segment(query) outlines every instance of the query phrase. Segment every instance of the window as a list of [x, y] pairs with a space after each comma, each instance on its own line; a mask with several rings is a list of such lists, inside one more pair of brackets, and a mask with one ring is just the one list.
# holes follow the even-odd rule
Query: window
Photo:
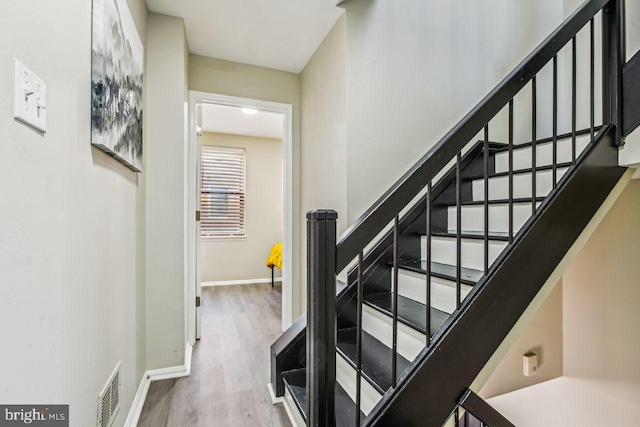
[[241, 149], [206, 146], [202, 146], [201, 163], [201, 236], [208, 238], [238, 238], [245, 237], [245, 150]]

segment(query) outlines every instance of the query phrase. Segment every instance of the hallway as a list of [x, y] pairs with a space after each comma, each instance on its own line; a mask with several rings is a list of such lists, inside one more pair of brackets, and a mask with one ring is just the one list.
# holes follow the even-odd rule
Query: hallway
[[203, 288], [203, 316], [202, 339], [194, 346], [191, 373], [189, 377], [152, 382], [138, 425], [140, 427], [165, 427], [257, 426], [291, 426], [282, 404], [273, 406], [267, 389], [269, 378], [269, 347], [281, 332], [281, 285], [272, 289], [270, 284], [207, 287]]

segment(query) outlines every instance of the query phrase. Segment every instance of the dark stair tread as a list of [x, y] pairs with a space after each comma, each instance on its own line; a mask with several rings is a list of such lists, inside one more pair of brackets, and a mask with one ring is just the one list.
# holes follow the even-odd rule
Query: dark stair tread
[[[513, 172], [514, 175], [523, 174], [531, 174], [533, 168], [523, 168], [521, 169], [515, 169]], [[508, 171], [504, 172], [494, 172], [488, 174], [488, 178], [504, 177], [509, 175]], [[464, 178], [467, 180], [478, 180], [484, 178], [484, 174], [472, 174]], [[536, 173], [553, 169], [553, 165], [547, 165], [543, 166], [536, 166]], [[562, 163], [557, 163], [555, 168], [567, 168], [573, 165], [571, 162], [566, 162]], [[514, 149], [519, 147], [515, 146], [514, 145]]]
[[[456, 281], [456, 266], [447, 264], [443, 264], [435, 262], [431, 262], [431, 276], [438, 277], [447, 280]], [[426, 260], [406, 260], [402, 259], [397, 261], [399, 268], [423, 274], [426, 274]], [[482, 271], [461, 267], [461, 283], [471, 286], [475, 285], [480, 280], [484, 274]]]
[[[282, 377], [287, 388], [289, 388], [291, 395], [304, 419], [306, 420], [307, 401], [306, 392], [306, 369], [302, 368], [282, 373]], [[336, 426], [353, 426], [355, 422], [356, 405], [343, 388], [336, 382]], [[364, 420], [365, 416], [361, 411], [361, 420]]]
[[[362, 375], [382, 394], [392, 386], [392, 349], [364, 331], [362, 331]], [[356, 363], [356, 327], [338, 330], [337, 345], [339, 351], [355, 369]], [[399, 354], [397, 356], [397, 371], [398, 378], [405, 368], [411, 363]]]
[[[488, 240], [493, 241], [509, 241], [509, 237], [508, 233], [504, 232], [491, 232], [488, 236]], [[484, 239], [484, 232], [464, 231], [461, 234], [461, 238], [466, 239]], [[441, 237], [457, 238], [457, 233], [449, 231], [432, 231], [432, 236]]]
[[[419, 331], [426, 335], [426, 306], [420, 303], [405, 297], [398, 295], [398, 320]], [[365, 296], [365, 302], [369, 305], [388, 315], [393, 316], [393, 300], [394, 294], [391, 292], [383, 292], [381, 293], [369, 294]], [[436, 333], [449, 317], [448, 313], [439, 310], [431, 307], [431, 325], [430, 329], [432, 337]]]

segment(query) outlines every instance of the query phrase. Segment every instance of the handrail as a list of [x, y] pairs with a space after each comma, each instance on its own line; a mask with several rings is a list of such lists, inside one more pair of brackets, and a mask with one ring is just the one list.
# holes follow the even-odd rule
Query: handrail
[[378, 235], [411, 200], [462, 150], [469, 140], [479, 133], [482, 129], [550, 60], [604, 7], [612, 0], [589, 0], [581, 6], [548, 37], [525, 59], [487, 96], [433, 147], [353, 224], [338, 239], [336, 251], [336, 272], [340, 272], [370, 243], [372, 236]]
[[492, 427], [514, 427], [516, 426], [512, 423], [484, 400], [471, 390], [467, 389], [460, 400], [459, 405], [469, 412], [485, 425]]

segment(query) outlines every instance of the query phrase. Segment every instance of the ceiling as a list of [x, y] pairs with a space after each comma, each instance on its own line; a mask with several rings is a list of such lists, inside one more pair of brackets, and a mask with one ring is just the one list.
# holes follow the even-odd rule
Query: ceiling
[[243, 112], [241, 108], [210, 104], [203, 104], [202, 125], [203, 132], [211, 132], [267, 138], [282, 139], [283, 133], [283, 114], [264, 111], [259, 111], [255, 114], [247, 114]]
[[338, 19], [343, 10], [336, 6], [337, 0], [147, 0], [148, 7], [153, 12], [184, 18], [190, 53], [297, 73], [301, 72], [307, 62]]

